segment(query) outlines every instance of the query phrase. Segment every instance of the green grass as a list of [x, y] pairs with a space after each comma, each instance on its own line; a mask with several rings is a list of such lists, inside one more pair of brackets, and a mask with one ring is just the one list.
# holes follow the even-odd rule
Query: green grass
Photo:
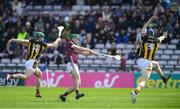
[[58, 108], [56, 107], [63, 108], [115, 108], [176, 108], [180, 107], [180, 89], [145, 89], [138, 95], [137, 102], [136, 104], [131, 104], [130, 99], [130, 93], [132, 89], [101, 89], [89, 88], [81, 89], [81, 91], [85, 93], [85, 97], [79, 100], [75, 100], [74, 98], [75, 94], [74, 93], [67, 98], [67, 102], [62, 102], [58, 101], [58, 96], [64, 92], [66, 88], [42, 88], [41, 90], [42, 98], [36, 98], [34, 97], [35, 91], [35, 89], [31, 87], [0, 87], [0, 108]]

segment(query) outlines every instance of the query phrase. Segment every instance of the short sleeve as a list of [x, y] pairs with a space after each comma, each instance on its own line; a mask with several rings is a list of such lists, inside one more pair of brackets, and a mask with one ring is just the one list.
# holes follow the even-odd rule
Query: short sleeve
[[47, 48], [47, 43], [43, 43], [44, 48]]
[[27, 45], [29, 45], [30, 41], [29, 39]]
[[31, 38], [30, 41], [29, 39], [27, 44], [28, 45], [33, 42]]

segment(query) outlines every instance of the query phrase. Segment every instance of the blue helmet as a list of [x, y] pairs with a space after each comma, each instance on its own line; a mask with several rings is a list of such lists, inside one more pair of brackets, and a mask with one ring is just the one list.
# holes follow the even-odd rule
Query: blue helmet
[[154, 36], [154, 30], [152, 29], [147, 29], [147, 36]]

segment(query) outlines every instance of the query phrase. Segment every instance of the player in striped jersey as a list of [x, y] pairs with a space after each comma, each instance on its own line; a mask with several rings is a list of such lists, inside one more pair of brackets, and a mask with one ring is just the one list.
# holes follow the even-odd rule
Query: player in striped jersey
[[143, 27], [141, 34], [141, 40], [142, 38], [141, 45], [139, 51], [139, 59], [137, 61], [138, 66], [140, 69], [142, 73], [141, 78], [141, 80], [134, 91], [131, 94], [131, 102], [134, 103], [136, 102], [136, 96], [139, 92], [140, 91], [145, 87], [146, 83], [148, 80], [151, 74], [153, 67], [156, 71], [161, 77], [164, 83], [167, 83], [168, 80], [171, 76], [172, 75], [166, 76], [165, 77], [157, 61], [154, 61], [153, 59], [155, 55], [156, 51], [157, 51], [160, 44], [167, 36], [167, 32], [164, 32], [163, 35], [158, 38], [154, 37], [154, 30], [152, 29], [147, 29], [149, 25], [152, 21], [157, 19], [157, 16], [152, 16]]
[[36, 95], [34, 96], [38, 97], [41, 97], [39, 89], [40, 87], [40, 81], [42, 74], [41, 70], [38, 67], [38, 59], [43, 52], [46, 48], [53, 48], [57, 47], [59, 43], [62, 40], [59, 38], [57, 38], [55, 42], [51, 43], [45, 43], [44, 41], [44, 37], [45, 37], [44, 33], [40, 32], [36, 32], [34, 36], [34, 39], [29, 40], [25, 39], [25, 40], [14, 39], [10, 39], [8, 42], [8, 50], [10, 53], [9, 47], [11, 43], [11, 42], [15, 42], [23, 45], [28, 47], [28, 54], [26, 59], [25, 66], [26, 69], [24, 74], [18, 73], [20, 74], [8, 74], [7, 76], [7, 80], [12, 79], [10, 78], [15, 78], [25, 80], [29, 78], [33, 75], [35, 75], [36, 79]]

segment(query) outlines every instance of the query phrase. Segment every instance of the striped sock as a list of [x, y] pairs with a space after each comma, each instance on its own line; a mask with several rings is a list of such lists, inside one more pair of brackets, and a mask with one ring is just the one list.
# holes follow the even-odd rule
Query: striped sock
[[69, 94], [70, 93], [66, 92], [62, 95], [66, 96], [69, 95]]
[[140, 92], [136, 89], [134, 92], [137, 94]]
[[39, 89], [36, 89], [36, 93], [40, 93]]
[[76, 94], [79, 94], [79, 90], [76, 90]]

